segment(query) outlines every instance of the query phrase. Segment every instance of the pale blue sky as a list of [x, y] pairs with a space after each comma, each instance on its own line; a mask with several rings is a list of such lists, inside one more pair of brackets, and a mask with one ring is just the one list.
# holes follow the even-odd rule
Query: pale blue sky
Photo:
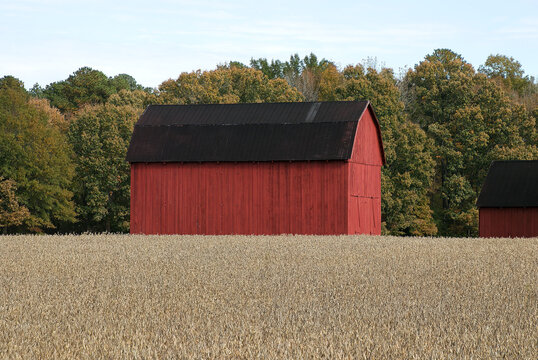
[[311, 52], [333, 61], [340, 66], [357, 63], [368, 57], [377, 57], [378, 61], [395, 69], [412, 67], [437, 48], [449, 48], [459, 53], [476, 68], [485, 61], [488, 55], [499, 53], [511, 56], [521, 62], [527, 74], [538, 77], [538, 0], [486, 1], [421, 1], [316, 1], [259, 1], [245, 0], [223, 1], [156, 0], [152, 1], [0, 0], [0, 76], [13, 75], [24, 81], [27, 89], [37, 82], [43, 86], [54, 81], [62, 80], [82, 66], [90, 66], [111, 76], [121, 73], [128, 73], [145, 86], [155, 87], [168, 78], [176, 78], [181, 72], [199, 69], [213, 69], [217, 64], [232, 60], [248, 63], [251, 57], [286, 60], [295, 51], [303, 56]]

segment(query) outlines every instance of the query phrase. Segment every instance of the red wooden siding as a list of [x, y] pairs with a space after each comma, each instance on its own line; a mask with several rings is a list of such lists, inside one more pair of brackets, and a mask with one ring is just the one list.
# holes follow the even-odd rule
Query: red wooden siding
[[347, 215], [348, 163], [341, 161], [315, 161], [309, 162], [211, 163], [131, 163], [131, 233], [160, 234], [278, 234], [282, 233], [305, 234], [340, 234], [348, 232]]
[[479, 208], [479, 231], [481, 237], [538, 237], [538, 207], [526, 208], [484, 208]]
[[353, 150], [351, 158], [348, 162], [348, 175], [349, 179], [348, 198], [348, 234], [381, 234], [381, 167], [383, 163], [381, 148], [381, 144], [378, 139], [377, 129], [369, 107], [362, 117], [357, 128]]

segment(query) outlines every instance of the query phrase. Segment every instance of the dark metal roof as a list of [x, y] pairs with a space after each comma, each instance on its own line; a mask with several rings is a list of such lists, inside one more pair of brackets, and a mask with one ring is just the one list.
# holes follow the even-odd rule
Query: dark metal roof
[[231, 125], [254, 124], [294, 124], [328, 122], [340, 122], [357, 121], [368, 105], [368, 101], [344, 101], [340, 102], [305, 102], [283, 103], [257, 103], [235, 104], [210, 104], [188, 105], [150, 105], [142, 115], [136, 125], [141, 126], [194, 125]]
[[493, 161], [491, 164], [480, 194], [477, 201], [477, 207], [538, 207], [538, 160], [515, 160], [511, 161]]
[[366, 109], [371, 106], [368, 101], [348, 101], [342, 102], [287, 103], [228, 104], [190, 105], [152, 105], [147, 108], [135, 126], [127, 156], [128, 162], [196, 162], [219, 161], [281, 161], [304, 160], [344, 160], [350, 158], [358, 121]]

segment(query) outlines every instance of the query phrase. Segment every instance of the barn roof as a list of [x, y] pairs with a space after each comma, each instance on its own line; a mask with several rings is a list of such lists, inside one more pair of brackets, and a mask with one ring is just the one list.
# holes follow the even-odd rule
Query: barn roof
[[513, 161], [493, 161], [491, 164], [480, 194], [477, 201], [477, 207], [538, 207], [538, 160], [517, 160]]
[[378, 123], [369, 101], [348, 101], [342, 102], [265, 103], [237, 104], [179, 105], [150, 105], [141, 116], [134, 129], [127, 155], [127, 162], [182, 162], [237, 161], [282, 161], [305, 160], [345, 160], [350, 158], [358, 122], [365, 110], [370, 108], [377, 127], [380, 145], [381, 137]]

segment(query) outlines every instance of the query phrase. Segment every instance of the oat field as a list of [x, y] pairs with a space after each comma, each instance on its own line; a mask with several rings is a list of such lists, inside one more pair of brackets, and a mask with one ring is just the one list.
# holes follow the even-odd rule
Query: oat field
[[254, 237], [85, 235], [81, 236], [0, 236], [0, 357], [28, 359], [194, 358], [327, 359], [426, 358], [430, 359], [487, 358], [538, 359], [538, 239], [453, 239], [431, 238], [296, 236]]

